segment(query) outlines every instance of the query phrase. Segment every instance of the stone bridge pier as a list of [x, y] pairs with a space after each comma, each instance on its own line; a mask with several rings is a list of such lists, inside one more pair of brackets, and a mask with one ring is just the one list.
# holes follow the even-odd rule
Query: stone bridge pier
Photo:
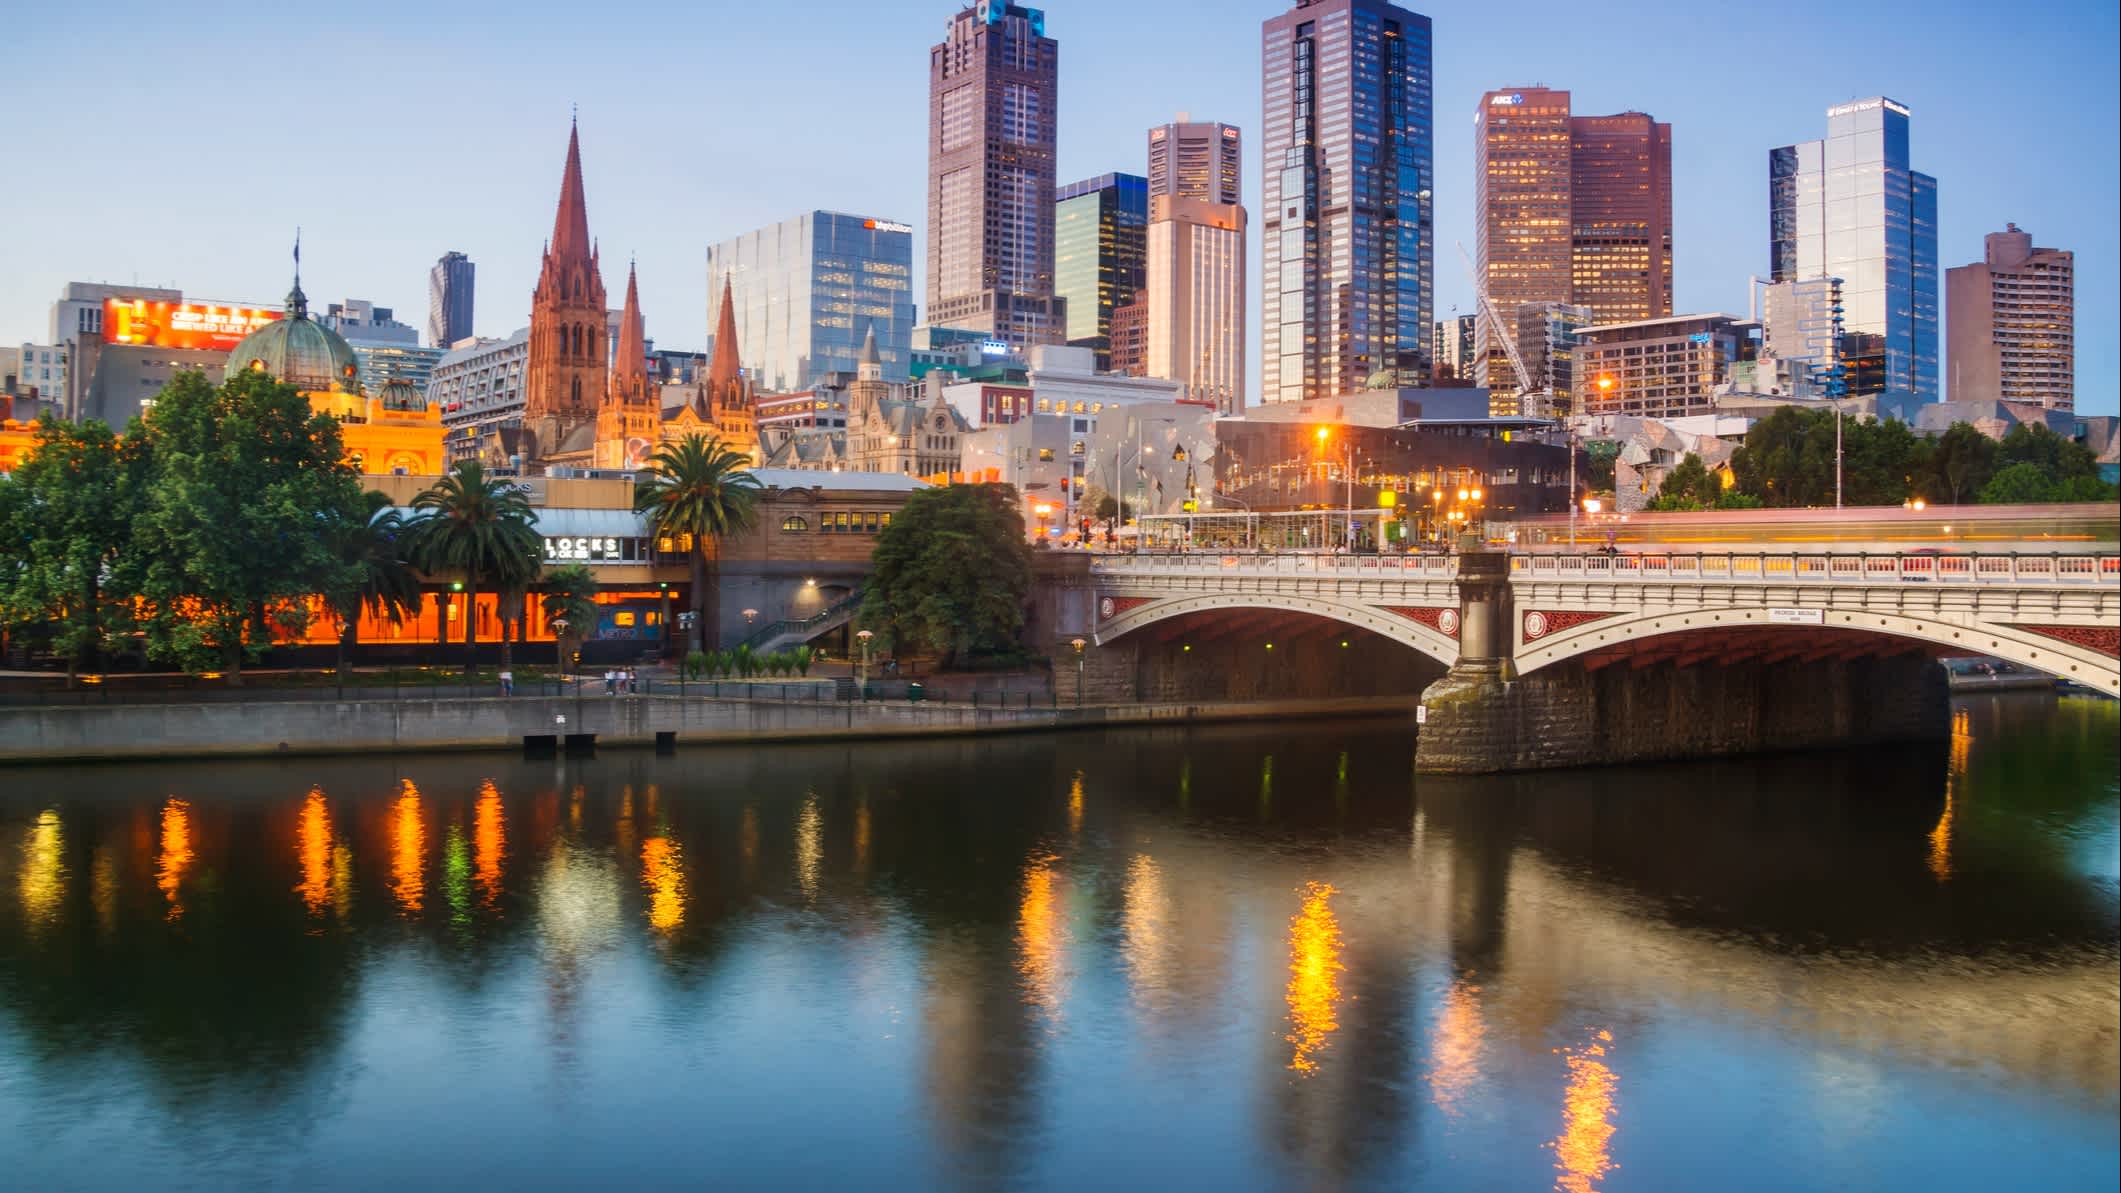
[[1424, 690], [1418, 715], [1416, 766], [1421, 773], [1465, 775], [1946, 739], [1950, 735], [1947, 681], [1930, 648], [1920, 642], [1859, 633], [1767, 634], [1751, 643], [1722, 631], [1692, 643], [1682, 634], [1661, 651], [1623, 647], [1548, 664], [1529, 675], [1519, 673], [1516, 659], [1527, 625], [1544, 632], [1539, 613], [1521, 616], [1514, 606], [1507, 554], [1474, 551], [1460, 555], [1458, 580], [1463, 632], [1461, 656], [1444, 677]]

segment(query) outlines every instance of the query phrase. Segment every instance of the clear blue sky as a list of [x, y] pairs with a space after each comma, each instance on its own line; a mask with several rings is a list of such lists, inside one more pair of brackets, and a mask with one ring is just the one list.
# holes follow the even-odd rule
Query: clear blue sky
[[[426, 269], [443, 250], [466, 250], [478, 264], [477, 330], [501, 335], [526, 322], [540, 243], [549, 231], [571, 103], [580, 105], [590, 218], [616, 302], [628, 254], [639, 256], [648, 329], [665, 348], [705, 345], [706, 244], [815, 207], [925, 223], [926, 56], [955, 0], [460, 5], [377, 2], [220, 10], [112, 0], [17, 19], [0, 90], [16, 168], [0, 188], [0, 343], [42, 340], [50, 303], [66, 280], [169, 282], [199, 297], [279, 299], [294, 225], [305, 227], [305, 287], [315, 303], [367, 297], [424, 326]], [[1439, 316], [1472, 305], [1453, 242], [1471, 242], [1472, 109], [1484, 88], [1532, 84], [1571, 88], [1581, 113], [1641, 109], [1673, 124], [1678, 309], [1744, 311], [1747, 276], [1766, 269], [1765, 151], [1822, 135], [1828, 105], [1881, 92], [1912, 106], [1914, 166], [1939, 178], [1942, 265], [1978, 259], [1983, 235], [2010, 220], [2077, 256], [2078, 405], [2085, 412], [2115, 411], [2121, 97], [2113, 0], [2010, 5], [1609, 3], [1525, 0], [1509, 6], [1419, 5], [1435, 22]], [[1053, 0], [1047, 30], [1061, 41], [1060, 181], [1145, 166], [1144, 129], [1182, 110], [1244, 128], [1247, 207], [1258, 206], [1259, 23], [1280, 9], [1272, 0]]]

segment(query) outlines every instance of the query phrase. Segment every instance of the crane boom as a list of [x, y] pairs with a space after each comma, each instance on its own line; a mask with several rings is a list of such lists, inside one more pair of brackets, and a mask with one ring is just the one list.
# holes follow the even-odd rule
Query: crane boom
[[[1508, 360], [1515, 374], [1524, 398], [1531, 399], [1537, 396], [1530, 376], [1516, 345], [1514, 334], [1506, 328], [1479, 274], [1461, 242], [1455, 242], [1468, 276], [1475, 288], [1479, 307], [1502, 342]], [[1550, 402], [1553, 395], [1549, 393], [1543, 396]]]

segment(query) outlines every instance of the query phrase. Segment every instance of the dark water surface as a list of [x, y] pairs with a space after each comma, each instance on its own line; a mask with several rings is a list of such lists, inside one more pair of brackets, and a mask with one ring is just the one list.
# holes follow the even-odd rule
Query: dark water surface
[[527, 762], [465, 757], [0, 771], [0, 1185], [10, 1189], [849, 1188], [2114, 1189], [2121, 1147], [2117, 705], [2032, 695], [1961, 702], [1950, 747], [1478, 780], [1414, 779], [1409, 736], [1390, 725], [1122, 733]]

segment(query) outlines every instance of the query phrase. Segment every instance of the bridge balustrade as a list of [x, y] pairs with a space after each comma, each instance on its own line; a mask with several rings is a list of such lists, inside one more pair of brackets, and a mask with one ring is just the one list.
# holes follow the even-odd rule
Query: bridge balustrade
[[[1774, 554], [1757, 552], [1712, 554], [1514, 554], [1509, 561], [1512, 577], [1534, 580], [1574, 580], [1603, 582], [1720, 581], [1751, 583], [2011, 585], [2024, 583], [2075, 585], [2121, 583], [2121, 555]], [[1424, 579], [1449, 579], [1457, 575], [1456, 556], [1339, 554], [1319, 552], [1265, 552], [1234, 554], [1202, 553], [1151, 553], [1101, 558], [1092, 567], [1099, 575], [1160, 571], [1285, 575], [1390, 576]]]

